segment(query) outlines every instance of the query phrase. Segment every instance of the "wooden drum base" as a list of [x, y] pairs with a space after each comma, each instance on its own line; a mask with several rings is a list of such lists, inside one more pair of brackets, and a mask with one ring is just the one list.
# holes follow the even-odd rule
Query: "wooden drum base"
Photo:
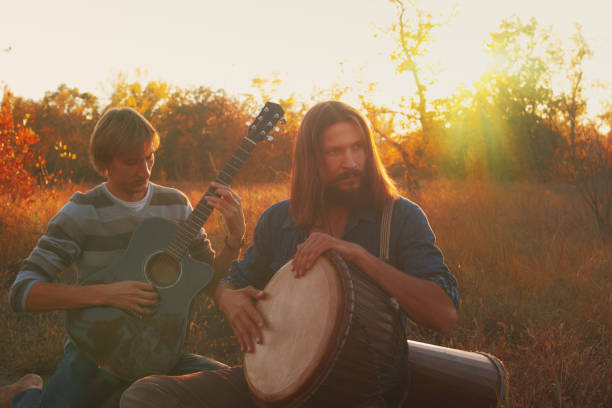
[[407, 388], [408, 392], [404, 407], [464, 407], [468, 408], [495, 407], [505, 401], [507, 388], [507, 379], [503, 364], [495, 357], [484, 353], [470, 352], [413, 341], [408, 341], [410, 375], [407, 380]]

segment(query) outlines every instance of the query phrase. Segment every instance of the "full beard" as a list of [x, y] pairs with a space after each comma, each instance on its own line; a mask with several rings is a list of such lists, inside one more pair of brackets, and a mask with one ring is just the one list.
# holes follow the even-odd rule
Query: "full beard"
[[324, 201], [326, 205], [344, 207], [353, 210], [369, 209], [373, 207], [373, 202], [372, 191], [364, 185], [362, 172], [356, 173], [346, 173], [339, 176], [336, 180], [339, 181], [345, 178], [353, 176], [358, 176], [361, 178], [361, 182], [357, 188], [350, 190], [343, 190], [335, 186], [333, 183], [325, 187], [324, 194]]

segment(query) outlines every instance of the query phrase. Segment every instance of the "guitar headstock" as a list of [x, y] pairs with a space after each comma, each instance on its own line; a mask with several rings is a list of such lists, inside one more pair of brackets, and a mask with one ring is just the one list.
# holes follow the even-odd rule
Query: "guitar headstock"
[[253, 142], [257, 143], [263, 140], [283, 116], [285, 112], [279, 104], [271, 102], [267, 102], [259, 114], [254, 118], [252, 123], [250, 124], [248, 133], [246, 137]]

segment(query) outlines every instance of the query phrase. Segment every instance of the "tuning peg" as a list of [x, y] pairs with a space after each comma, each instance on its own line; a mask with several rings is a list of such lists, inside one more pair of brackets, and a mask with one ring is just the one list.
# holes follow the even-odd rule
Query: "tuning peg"
[[275, 133], [276, 131], [277, 133], [280, 129], [280, 127], [276, 126], [274, 128]]
[[257, 115], [257, 113], [253, 113], [252, 112], [251, 117], [256, 117]]
[[268, 106], [267, 108], [266, 106], [264, 109], [264, 112], [268, 112], [269, 110]]
[[252, 124], [250, 123], [252, 122], [249, 121], [245, 122], [246, 127], [247, 126], [250, 126]]
[[267, 136], [267, 141], [270, 142], [272, 142], [274, 139], [274, 137], [270, 135]]
[[279, 123], [284, 125], [285, 124], [287, 123], [286, 119], [284, 117], [280, 119]]

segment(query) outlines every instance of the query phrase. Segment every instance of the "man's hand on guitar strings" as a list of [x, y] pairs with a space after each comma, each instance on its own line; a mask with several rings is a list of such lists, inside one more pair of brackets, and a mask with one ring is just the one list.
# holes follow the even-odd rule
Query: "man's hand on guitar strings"
[[158, 303], [158, 295], [152, 284], [138, 281], [121, 281], [113, 283], [100, 285], [100, 289], [102, 297], [101, 304], [115, 307], [126, 311], [140, 318], [145, 315], [149, 315], [153, 314]]
[[210, 195], [204, 196], [208, 205], [220, 211], [224, 218], [227, 226], [228, 234], [228, 240], [231, 246], [235, 248], [240, 247], [246, 230], [245, 220], [240, 197], [229, 187], [216, 182], [211, 182], [211, 186], [216, 189], [215, 191], [216, 197]]

